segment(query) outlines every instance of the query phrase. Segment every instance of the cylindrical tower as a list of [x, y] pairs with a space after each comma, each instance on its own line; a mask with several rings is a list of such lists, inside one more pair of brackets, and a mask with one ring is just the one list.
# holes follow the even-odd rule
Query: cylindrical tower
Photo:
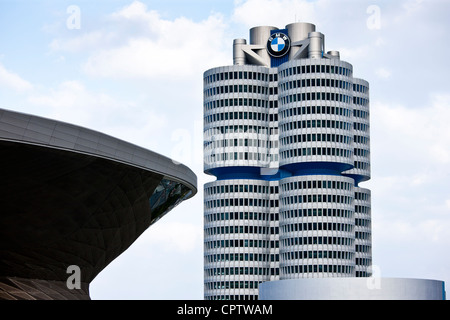
[[[292, 43], [293, 43], [307, 39], [310, 32], [314, 32], [316, 29], [315, 25], [310, 23], [294, 23], [286, 25], [286, 29], [288, 30], [288, 33]], [[298, 46], [293, 46], [290, 51], [289, 54], [289, 59], [292, 59], [295, 55], [300, 49], [300, 47]]]
[[289, 62], [279, 67], [279, 91], [280, 167], [290, 172], [293, 176], [280, 180], [280, 257], [280, 279], [311, 277], [348, 277], [355, 276], [354, 192], [354, 180], [340, 174], [353, 166], [353, 94], [352, 65], [337, 59], [303, 59]]
[[325, 59], [316, 60], [308, 59], [302, 59], [283, 64], [279, 69], [279, 119], [280, 141], [280, 166], [296, 174], [300, 174], [305, 170], [327, 170], [338, 174], [353, 167], [353, 100], [352, 65], [336, 59], [331, 60]]
[[310, 32], [308, 36], [310, 41], [309, 48], [309, 57], [313, 59], [319, 59], [323, 57], [324, 49], [324, 36], [322, 33], [318, 32]]
[[269, 207], [271, 199], [270, 194], [270, 185], [268, 181], [241, 179], [232, 179], [212, 182], [205, 185], [204, 246], [204, 276], [205, 282], [204, 293], [205, 299], [250, 300], [256, 299], [258, 292], [258, 284], [270, 280], [270, 253], [271, 241], [269, 236], [271, 213]]
[[335, 175], [307, 175], [287, 178], [280, 181], [280, 279], [328, 277], [355, 277], [355, 257], [354, 214], [353, 200], [354, 194], [354, 184], [351, 178]]
[[[204, 74], [204, 169], [206, 173], [218, 176], [240, 172], [240, 168], [247, 167], [253, 167], [259, 173], [258, 168], [268, 166], [269, 134], [269, 68], [246, 65], [244, 66], [236, 66], [222, 67], [209, 70]], [[244, 170], [243, 174], [252, 172], [252, 170]]]
[[371, 276], [370, 268], [372, 264], [372, 248], [371, 225], [371, 195], [370, 190], [358, 187], [359, 183], [366, 181], [370, 179], [370, 123], [369, 100], [369, 83], [363, 79], [353, 78], [353, 132], [354, 136], [353, 143], [353, 169], [344, 172], [344, 175], [348, 176], [354, 179], [355, 183], [355, 246], [356, 254], [355, 258], [356, 264], [356, 277], [366, 277]]
[[[329, 51], [325, 54], [324, 35], [315, 31], [315, 26], [307, 23], [293, 23], [283, 29], [267, 26], [251, 28], [249, 46], [243, 38], [235, 40], [234, 65], [207, 70], [204, 75], [204, 172], [217, 178], [205, 186], [205, 299], [257, 299], [259, 283], [272, 280], [319, 277], [370, 277], [371, 246], [370, 190], [359, 187], [360, 182], [370, 179], [369, 100], [369, 86], [366, 81], [353, 78], [353, 66], [341, 59], [338, 51]], [[251, 65], [247, 63], [270, 66], [266, 67]]]
[[204, 299], [212, 299], [253, 300], [258, 298], [258, 283], [278, 279], [279, 272], [278, 263], [278, 220], [278, 182], [265, 178], [271, 174], [270, 167], [277, 167], [278, 156], [277, 97], [278, 87], [274, 79], [277, 75], [276, 71], [268, 68], [248, 65], [209, 69], [204, 75], [204, 172], [214, 176], [218, 179], [205, 185], [204, 250]]
[[245, 55], [245, 54], [242, 49], [242, 47], [246, 45], [247, 43], [245, 39], [235, 39], [233, 42], [233, 64], [236, 65], [245, 65], [246, 60]]
[[345, 172], [345, 174], [354, 178], [356, 184], [370, 179], [370, 123], [369, 100], [369, 83], [363, 79], [353, 78], [353, 130], [354, 134], [353, 145], [354, 150], [353, 155], [353, 169]]
[[371, 228], [372, 230], [371, 221], [371, 191], [365, 188], [355, 187], [355, 257], [356, 277], [370, 277], [372, 274], [371, 270], [372, 262], [372, 235]]

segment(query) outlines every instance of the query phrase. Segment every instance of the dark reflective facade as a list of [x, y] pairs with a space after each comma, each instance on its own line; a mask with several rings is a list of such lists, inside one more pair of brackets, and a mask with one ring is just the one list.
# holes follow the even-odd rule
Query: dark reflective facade
[[[129, 247], [148, 227], [181, 202], [196, 194], [196, 178], [189, 169], [181, 165], [171, 167], [173, 161], [154, 153], [86, 129], [46, 119], [0, 110], [0, 206], [0, 299], [89, 299], [89, 283], [112, 261]], [[85, 145], [91, 144], [89, 152], [78, 147], [62, 148], [50, 143], [44, 144], [29, 140], [33, 137], [44, 140], [47, 133], [49, 142], [61, 139], [77, 141], [82, 134]], [[80, 289], [69, 289], [66, 282], [69, 277], [68, 267], [74, 265], [80, 268]], [[35, 131], [31, 134], [30, 123], [38, 123], [33, 128], [49, 128], [57, 126], [72, 130], [73, 135], [60, 135], [54, 130]], [[109, 156], [102, 152], [105, 148], [100, 147], [102, 139], [116, 145], [116, 150], [110, 149]], [[140, 154], [139, 161], [133, 161], [133, 156]]]

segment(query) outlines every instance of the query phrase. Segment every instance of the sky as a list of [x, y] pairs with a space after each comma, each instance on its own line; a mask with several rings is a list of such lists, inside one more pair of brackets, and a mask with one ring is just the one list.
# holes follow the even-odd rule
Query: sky
[[214, 179], [203, 173], [202, 130], [203, 72], [210, 68], [232, 64], [232, 43], [235, 38], [248, 38], [249, 28], [260, 25], [269, 25], [281, 28], [293, 22], [310, 22], [325, 35], [325, 50], [339, 50], [341, 59], [352, 63], [355, 76], [370, 82], [371, 131], [371, 179], [360, 186], [372, 189], [372, 231], [374, 272], [376, 276], [443, 280], [450, 287], [450, 67], [448, 63], [450, 24], [450, 0], [234, 0], [167, 0], [163, 1], [101, 0], [94, 1], [80, 0], [0, 0], [0, 108], [33, 114], [71, 123], [102, 132], [169, 157], [191, 168], [198, 176], [198, 192], [195, 197], [182, 203], [141, 235], [132, 246], [112, 262], [91, 282], [90, 293], [93, 300], [199, 300], [203, 299], [203, 184]]

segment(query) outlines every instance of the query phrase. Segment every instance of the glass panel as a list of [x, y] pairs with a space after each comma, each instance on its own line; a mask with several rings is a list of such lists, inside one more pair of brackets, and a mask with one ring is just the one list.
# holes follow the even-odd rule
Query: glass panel
[[149, 200], [152, 216], [152, 223], [156, 222], [160, 218], [166, 213], [171, 210], [181, 202], [187, 198], [192, 194], [192, 190], [180, 183], [166, 179], [162, 179], [159, 184], [155, 189], [152, 195]]

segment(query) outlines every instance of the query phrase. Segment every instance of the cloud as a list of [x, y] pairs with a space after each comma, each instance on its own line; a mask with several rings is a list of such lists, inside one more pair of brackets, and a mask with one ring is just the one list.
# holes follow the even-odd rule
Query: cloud
[[14, 91], [21, 92], [29, 91], [33, 89], [33, 85], [29, 82], [25, 80], [18, 75], [14, 73], [9, 71], [1, 64], [0, 65], [0, 86], [3, 87], [14, 90]]
[[204, 20], [199, 22], [183, 17], [172, 20], [163, 19], [157, 11], [148, 9], [146, 5], [138, 0], [111, 14], [104, 20], [104, 25], [95, 30], [70, 38], [66, 37], [54, 39], [49, 46], [54, 51], [85, 52], [86, 57], [82, 65], [83, 70], [88, 76], [115, 78], [184, 78], [200, 74], [207, 68], [223, 64], [232, 59], [231, 53], [227, 54], [231, 45], [231, 39], [224, 42], [226, 27], [221, 14], [213, 14]]
[[[390, 159], [395, 159], [401, 165], [406, 162], [407, 166], [402, 168], [403, 171], [408, 168], [412, 168], [411, 171], [423, 168], [430, 164], [437, 165], [434, 170], [440, 169], [445, 169], [441, 166], [450, 164], [450, 130], [448, 126], [448, 119], [450, 119], [450, 93], [445, 93], [441, 94], [432, 94], [426, 106], [420, 107], [412, 108], [402, 104], [394, 105], [377, 101], [373, 102], [371, 108], [372, 136], [372, 140], [375, 144], [373, 149], [383, 153]], [[386, 168], [392, 167], [392, 161], [389, 167], [386, 163]]]
[[147, 245], [157, 246], [173, 253], [184, 254], [188, 254], [198, 248], [201, 244], [203, 237], [203, 230], [197, 225], [186, 222], [171, 222], [159, 223], [151, 226], [148, 231], [144, 233], [139, 241], [140, 245]]
[[358, 59], [362, 60], [370, 56], [372, 49], [372, 45], [368, 44], [362, 44], [364, 45], [348, 47], [346, 46], [340, 46], [338, 49], [340, 53], [341, 57], [342, 57], [346, 58], [343, 60], [347, 61], [351, 61], [353, 62]]
[[114, 40], [114, 34], [110, 32], [108, 33], [97, 30], [87, 33], [85, 33], [79, 36], [71, 38], [69, 37], [53, 39], [49, 46], [52, 51], [60, 51], [73, 53], [82, 52], [95, 49], [106, 45], [110, 42]]
[[[367, 183], [372, 192], [372, 211], [373, 233], [376, 239], [374, 246], [383, 249], [386, 258], [392, 246], [404, 251], [401, 260], [420, 260], [414, 252], [410, 252], [408, 248], [416, 247], [420, 251], [428, 254], [433, 261], [449, 259], [438, 256], [432, 256], [431, 252], [446, 251], [450, 242], [450, 238], [447, 231], [450, 226], [450, 202], [448, 194], [450, 187], [450, 130], [447, 123], [450, 118], [450, 93], [430, 94], [428, 101], [420, 107], [413, 108], [401, 104], [373, 102], [371, 108], [371, 121], [372, 179]], [[387, 260], [383, 264], [388, 265], [395, 262]], [[396, 268], [391, 264], [390, 268]]]
[[423, 10], [423, 6], [425, 2], [424, 0], [408, 0], [404, 2], [403, 1], [402, 7], [404, 10], [406, 16], [413, 15], [417, 13], [421, 14], [420, 13], [420, 11]]
[[75, 124], [99, 131], [144, 147], [161, 149], [159, 135], [165, 130], [169, 122], [164, 112], [159, 112], [146, 100], [140, 101], [136, 97], [134, 101], [118, 99], [110, 93], [96, 92], [88, 88], [80, 81], [64, 81], [53, 88], [42, 89], [28, 96], [28, 102], [31, 107], [46, 111], [43, 115], [50, 118]]
[[[160, 26], [153, 37], [129, 37], [126, 44], [111, 49], [98, 52], [89, 57], [83, 68], [86, 73], [93, 76], [114, 77], [165, 77], [169, 76], [182, 77], [194, 75], [201, 72], [207, 65], [216, 65], [224, 62], [224, 57], [222, 48], [223, 44], [213, 39], [223, 38], [222, 24], [220, 16], [211, 16], [207, 20], [197, 24], [185, 18], [179, 18], [172, 22], [159, 20], [147, 22]], [[154, 15], [147, 18], [154, 19]]]
[[281, 28], [288, 24], [296, 21], [309, 22], [313, 22], [317, 20], [316, 13], [318, 4], [317, 2], [292, 0], [249, 0], [245, 1], [240, 1], [236, 2], [236, 6], [233, 15], [233, 20], [238, 23], [241, 23], [249, 27], [269, 24]]
[[[123, 9], [116, 13], [112, 13], [112, 17], [123, 17], [128, 19], [137, 18], [135, 17], [141, 18], [144, 20], [148, 20], [148, 18], [154, 16], [154, 15], [158, 16], [158, 14], [154, 11], [147, 12], [147, 8], [145, 4], [141, 2], [137, 1], [134, 1], [133, 3], [128, 6], [124, 7]], [[149, 19], [152, 20], [154, 19]]]
[[438, 219], [426, 218], [419, 220], [413, 220], [397, 219], [394, 217], [390, 217], [387, 219], [380, 217], [374, 222], [374, 227], [376, 230], [377, 236], [383, 243], [396, 242], [403, 244], [415, 245], [419, 243], [423, 244], [432, 244], [441, 246], [450, 244], [450, 237], [447, 231], [450, 226], [450, 219], [441, 217]]
[[391, 77], [392, 73], [391, 71], [383, 67], [379, 68], [375, 71], [375, 74], [379, 77], [383, 79], [389, 79]]
[[[31, 105], [45, 107], [49, 109], [49, 116], [58, 119], [65, 120], [70, 119], [70, 121], [77, 123], [89, 123], [95, 120], [99, 121], [109, 114], [113, 114], [114, 109], [119, 107], [118, 102], [108, 95], [103, 93], [94, 93], [89, 91], [81, 81], [64, 81], [55, 88], [43, 89], [29, 96], [28, 100]], [[97, 118], [100, 114], [104, 117]]]

